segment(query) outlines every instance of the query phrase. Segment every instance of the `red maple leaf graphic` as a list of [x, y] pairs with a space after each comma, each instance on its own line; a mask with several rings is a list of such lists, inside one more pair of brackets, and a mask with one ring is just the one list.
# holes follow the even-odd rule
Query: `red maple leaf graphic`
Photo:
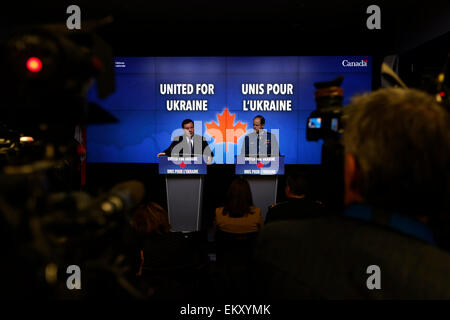
[[222, 114], [217, 114], [219, 125], [212, 121], [209, 123], [205, 123], [207, 128], [206, 132], [210, 135], [215, 139], [215, 143], [225, 143], [225, 151], [228, 151], [228, 143], [236, 143], [239, 138], [246, 133], [246, 128], [247, 124], [239, 122], [234, 125], [234, 121], [236, 114], [230, 114], [227, 108], [225, 108]]
[[181, 168], [185, 168], [186, 166], [187, 165], [183, 162], [182, 161], [179, 165]]
[[265, 165], [260, 162], [258, 162], [256, 166], [259, 168], [261, 168]]

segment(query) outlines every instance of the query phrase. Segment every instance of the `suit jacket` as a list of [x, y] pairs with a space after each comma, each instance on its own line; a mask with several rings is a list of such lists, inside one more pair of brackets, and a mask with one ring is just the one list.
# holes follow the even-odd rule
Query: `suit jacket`
[[163, 151], [166, 155], [171, 156], [196, 155], [203, 155], [213, 157], [213, 153], [210, 148], [205, 138], [201, 136], [194, 134], [193, 139], [194, 143], [193, 144], [193, 154], [191, 151], [191, 146], [188, 140], [186, 135], [176, 137], [171, 144], [167, 149]]
[[310, 218], [317, 217], [325, 216], [327, 212], [324, 208], [323, 204], [317, 201], [312, 200], [307, 197], [302, 198], [289, 198], [284, 202], [278, 203], [269, 207], [269, 209], [267, 213], [265, 222], [266, 224], [271, 222], [283, 220], [300, 219]]
[[245, 136], [241, 151], [241, 155], [249, 155], [272, 156], [279, 156], [280, 154], [278, 142], [276, 136], [265, 130], [264, 129], [259, 135], [253, 132]]
[[[299, 299], [450, 299], [450, 254], [424, 241], [389, 228], [357, 219], [345, 217], [326, 217], [293, 221], [282, 221], [269, 224], [261, 230], [255, 249], [255, 292], [266, 299], [294, 300]], [[373, 272], [368, 273], [367, 268], [372, 265], [377, 265], [380, 269], [381, 277], [381, 289], [368, 290], [367, 283]], [[262, 283], [259, 279], [266, 279]]]

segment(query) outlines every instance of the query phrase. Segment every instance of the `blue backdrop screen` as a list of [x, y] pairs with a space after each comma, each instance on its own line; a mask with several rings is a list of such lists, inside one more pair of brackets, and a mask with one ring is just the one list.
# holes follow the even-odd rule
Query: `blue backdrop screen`
[[87, 127], [87, 162], [140, 163], [158, 163], [157, 154], [169, 146], [172, 138], [182, 134], [181, 123], [186, 117], [195, 121], [195, 133], [205, 137], [214, 153], [214, 164], [234, 163], [234, 156], [240, 152], [244, 136], [253, 131], [252, 120], [257, 114], [266, 118], [265, 129], [273, 133], [278, 138], [281, 155], [285, 155], [285, 164], [319, 164], [321, 156], [321, 142], [310, 142], [306, 140], [306, 123], [308, 115], [315, 109], [314, 82], [331, 80], [343, 74], [344, 105], [349, 103], [351, 96], [371, 91], [372, 67], [371, 56], [314, 56], [309, 57], [119, 57], [115, 59], [116, 91], [104, 100], [99, 99], [94, 87], [89, 93], [89, 99], [98, 104], [119, 119], [119, 123], [96, 125]]

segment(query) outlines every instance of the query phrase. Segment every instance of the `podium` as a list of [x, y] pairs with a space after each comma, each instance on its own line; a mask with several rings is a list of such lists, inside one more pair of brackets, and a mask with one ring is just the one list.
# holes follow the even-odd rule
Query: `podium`
[[201, 156], [171, 157], [159, 156], [159, 174], [166, 175], [166, 188], [168, 207], [169, 222], [173, 232], [189, 232], [200, 231], [203, 194], [204, 178], [207, 172], [206, 164]]
[[255, 206], [261, 208], [261, 213], [264, 220], [265, 220], [269, 205], [276, 204], [278, 183], [278, 175], [284, 175], [284, 156], [276, 156], [272, 157], [268, 156], [236, 156], [236, 160], [235, 171], [236, 175], [246, 175], [247, 181], [249, 182]]

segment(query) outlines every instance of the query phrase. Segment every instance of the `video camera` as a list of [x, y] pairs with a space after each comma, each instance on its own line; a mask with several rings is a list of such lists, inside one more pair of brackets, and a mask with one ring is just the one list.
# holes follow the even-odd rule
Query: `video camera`
[[[44, 297], [63, 297], [60, 292], [67, 292], [64, 281], [57, 284], [49, 280], [48, 271], [57, 268], [65, 275], [65, 266], [73, 264], [80, 265], [85, 272], [95, 277], [121, 264], [116, 261], [122, 250], [113, 250], [113, 243], [120, 242], [131, 212], [143, 197], [144, 189], [142, 183], [134, 181], [120, 184], [104, 195], [93, 197], [84, 192], [74, 192], [76, 184], [71, 183], [74, 171], [78, 172], [78, 182], [82, 142], [76, 140], [76, 128], [91, 123], [102, 123], [114, 121], [113, 117], [96, 105], [88, 104], [86, 100], [87, 90], [96, 79], [99, 98], [103, 98], [114, 91], [113, 62], [111, 48], [92, 32], [67, 32], [64, 26], [49, 26], [16, 30], [2, 46], [1, 57], [4, 85], [0, 87], [3, 102], [0, 108], [2, 114], [0, 126], [0, 220], [1, 248], [5, 262], [0, 268], [0, 273], [8, 276], [3, 282], [6, 293], [12, 296], [23, 297], [27, 293]], [[122, 276], [120, 267], [112, 276], [116, 280]], [[95, 260], [95, 268], [86, 267]]]
[[316, 141], [320, 139], [327, 139], [339, 137], [343, 129], [341, 118], [342, 112], [343, 110], [342, 105], [344, 94], [344, 90], [340, 87], [345, 77], [341, 76], [331, 81], [325, 82], [317, 82], [313, 84], [316, 87], [315, 98], [317, 105], [316, 110], [312, 111], [310, 115], [307, 119], [306, 134], [307, 141]]
[[312, 111], [307, 119], [306, 132], [306, 137], [308, 141], [314, 141], [323, 140], [321, 155], [322, 175], [321, 180], [326, 181], [322, 190], [324, 201], [327, 207], [334, 211], [340, 211], [343, 207], [343, 195], [344, 183], [343, 174], [344, 152], [340, 137], [343, 131], [343, 127], [342, 120], [344, 91], [341, 87], [344, 77], [340, 76], [333, 80], [325, 82], [317, 82], [313, 84], [316, 88], [315, 94], [316, 106], [316, 110]]
[[2, 118], [4, 122], [19, 124], [51, 123], [78, 124], [84, 122], [88, 113], [85, 97], [87, 91], [91, 85], [94, 77], [97, 81], [97, 86], [99, 97], [104, 98], [114, 91], [114, 72], [111, 48], [92, 32], [73, 32], [61, 31], [62, 27], [52, 27], [39, 27], [14, 31], [3, 48], [2, 70], [6, 81], [2, 95], [5, 101], [2, 105]]
[[80, 180], [75, 172], [80, 165], [80, 159], [84, 154], [83, 141], [74, 133], [83, 131], [86, 124], [112, 122], [117, 120], [98, 106], [87, 102], [86, 97], [87, 91], [95, 79], [99, 97], [104, 98], [114, 91], [114, 70], [111, 47], [93, 32], [68, 32], [63, 25], [47, 25], [13, 30], [1, 48], [1, 62], [4, 84], [0, 87], [0, 91], [3, 101], [0, 107], [1, 116], [0, 125], [0, 168], [8, 167], [4, 172], [26, 172], [52, 169], [54, 180], [71, 180], [69, 187], [77, 187], [76, 180]]

